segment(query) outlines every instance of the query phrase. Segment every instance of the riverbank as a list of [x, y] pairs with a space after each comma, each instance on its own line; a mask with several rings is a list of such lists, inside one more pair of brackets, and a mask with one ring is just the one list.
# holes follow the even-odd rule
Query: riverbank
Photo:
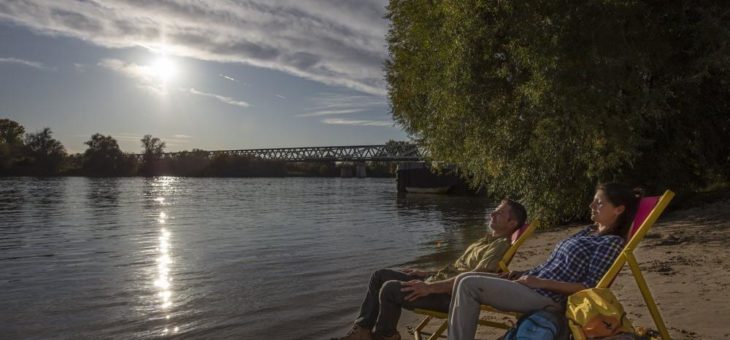
[[[687, 209], [666, 212], [649, 232], [635, 253], [643, 273], [664, 317], [672, 339], [724, 339], [730, 337], [730, 329], [723, 316], [730, 315], [730, 295], [725, 291], [730, 285], [730, 253], [726, 250], [730, 245], [730, 198], [722, 199]], [[511, 268], [515, 270], [527, 269], [545, 260], [556, 243], [579, 230], [582, 226], [570, 225], [555, 230], [538, 233], [526, 242], [516, 255]], [[626, 266], [613, 285], [613, 290], [626, 309], [629, 317], [635, 326], [642, 326], [654, 329], [654, 324], [629, 270]], [[415, 327], [422, 318], [410, 312], [404, 312], [399, 327], [402, 335], [409, 337], [408, 330]], [[476, 339], [494, 339], [505, 332], [480, 327]], [[431, 331], [437, 323], [425, 329]]]

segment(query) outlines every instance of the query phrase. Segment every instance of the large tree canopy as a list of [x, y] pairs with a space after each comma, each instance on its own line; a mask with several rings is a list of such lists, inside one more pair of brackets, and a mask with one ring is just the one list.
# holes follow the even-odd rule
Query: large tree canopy
[[729, 6], [725, 2], [529, 0], [521, 1], [463, 0], [425, 1], [391, 0], [388, 10], [391, 27], [388, 37], [390, 57], [386, 69], [394, 119], [429, 150], [435, 160], [457, 164], [476, 185], [484, 185], [495, 195], [512, 194], [524, 200], [533, 214], [551, 222], [585, 215], [593, 187], [598, 181], [621, 180], [655, 191], [670, 188], [676, 190], [695, 189], [712, 182], [727, 181], [730, 174], [726, 136], [730, 135], [730, 99]]

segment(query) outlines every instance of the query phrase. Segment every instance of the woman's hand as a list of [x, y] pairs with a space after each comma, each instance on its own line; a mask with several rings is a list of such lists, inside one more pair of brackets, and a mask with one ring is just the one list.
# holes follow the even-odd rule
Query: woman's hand
[[431, 275], [431, 272], [425, 271], [420, 270], [412, 268], [404, 268], [406, 269], [401, 269], [401, 272], [411, 275], [423, 278], [427, 277]]
[[431, 285], [422, 281], [418, 280], [413, 280], [406, 282], [401, 282], [401, 292], [411, 292], [405, 298], [406, 301], [413, 301], [417, 299], [428, 295], [432, 293], [431, 289]]
[[528, 287], [533, 288], [540, 289], [545, 288], [545, 284], [546, 280], [530, 275], [523, 275], [513, 281], [523, 284]]

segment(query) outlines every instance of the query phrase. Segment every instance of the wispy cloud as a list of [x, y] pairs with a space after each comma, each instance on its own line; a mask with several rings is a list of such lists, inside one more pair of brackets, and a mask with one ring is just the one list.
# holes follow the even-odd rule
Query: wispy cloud
[[242, 107], [246, 108], [250, 106], [250, 104], [244, 101], [236, 100], [232, 98], [216, 94], [199, 91], [193, 88], [189, 88], [189, 93], [196, 95], [208, 97], [213, 98], [217, 100], [226, 104]]
[[98, 66], [105, 68], [118, 73], [126, 77], [137, 81], [139, 87], [149, 90], [154, 93], [161, 93], [165, 92], [163, 84], [160, 80], [156, 78], [154, 70], [150, 66], [140, 65], [131, 62], [127, 62], [117, 59], [104, 59], [98, 63]]
[[219, 76], [230, 81], [234, 82], [238, 82], [239, 81], [234, 78], [233, 77], [222, 74], [219, 74]]
[[321, 110], [313, 112], [302, 114], [298, 116], [300, 117], [312, 117], [316, 116], [335, 115], [348, 114], [362, 112], [366, 110], [362, 108], [357, 108], [359, 109], [348, 109], [326, 110]]
[[26, 0], [20, 1], [0, 2], [0, 21], [26, 26], [37, 32], [53, 36], [59, 35], [73, 37], [111, 48], [143, 46], [153, 49], [165, 49], [169, 54], [213, 61], [242, 63], [277, 70], [330, 85], [343, 86], [366, 93], [385, 97], [386, 91], [382, 65], [387, 56], [385, 40], [388, 24], [384, 17], [387, 0], [365, 0], [351, 1], [329, 0], [257, 0], [192, 2], [185, 0], [151, 1], [121, 0], [114, 2]]
[[351, 120], [335, 118], [322, 119], [322, 123], [330, 125], [340, 125], [363, 126], [394, 126], [393, 122], [387, 121], [365, 120]]
[[188, 139], [192, 138], [192, 136], [183, 134], [176, 134], [171, 136], [174, 138], [179, 139]]
[[387, 103], [384, 97], [369, 95], [346, 95], [335, 93], [321, 93], [309, 99], [313, 104], [311, 108], [306, 109], [306, 113], [296, 115], [299, 117], [312, 117], [332, 115], [337, 115], [350, 114], [371, 111], [383, 111], [387, 109]]
[[6, 63], [17, 64], [21, 65], [38, 69], [51, 69], [43, 64], [43, 63], [21, 59], [10, 57], [12, 58], [0, 58], [0, 63]]
[[275, 96], [280, 99], [284, 100], [288, 99], [284, 96], [279, 94], [276, 94]]
[[74, 69], [79, 72], [86, 72], [87, 66], [83, 64], [79, 63], [73, 63]]

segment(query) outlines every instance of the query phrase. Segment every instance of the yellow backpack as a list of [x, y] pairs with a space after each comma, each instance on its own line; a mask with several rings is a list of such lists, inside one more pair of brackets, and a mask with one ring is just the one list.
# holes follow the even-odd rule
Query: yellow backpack
[[569, 296], [567, 301], [566, 314], [570, 330], [575, 340], [580, 340], [593, 339], [611, 336], [623, 333], [634, 333], [634, 330], [624, 311], [623, 307], [611, 291], [607, 288], [593, 288], [580, 291]]

